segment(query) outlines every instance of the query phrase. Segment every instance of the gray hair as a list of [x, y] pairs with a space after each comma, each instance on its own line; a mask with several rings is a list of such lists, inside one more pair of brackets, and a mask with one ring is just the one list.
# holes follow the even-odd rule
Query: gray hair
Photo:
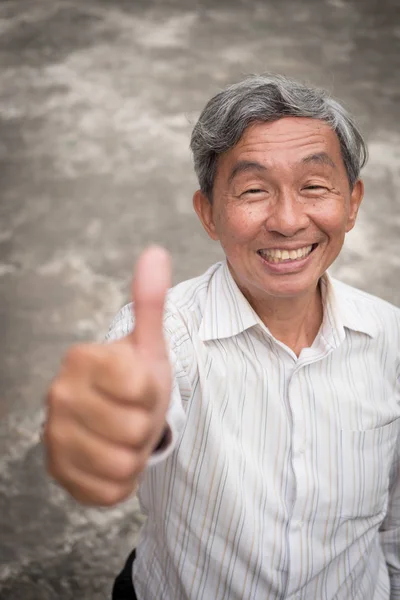
[[345, 109], [324, 90], [307, 85], [281, 75], [266, 74], [248, 76], [242, 81], [228, 87], [211, 98], [203, 110], [193, 130], [190, 145], [193, 154], [195, 170], [201, 190], [211, 202], [218, 157], [222, 153], [230, 149], [237, 144], [247, 127], [254, 122], [272, 122], [285, 117], [308, 117], [326, 121], [337, 135], [351, 190], [359, 176], [360, 171], [367, 161], [367, 148], [362, 136], [353, 119]]

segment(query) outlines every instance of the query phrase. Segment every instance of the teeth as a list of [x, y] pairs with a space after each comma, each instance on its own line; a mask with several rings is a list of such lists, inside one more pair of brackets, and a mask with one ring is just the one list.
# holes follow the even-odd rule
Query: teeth
[[294, 250], [289, 251], [284, 249], [272, 249], [260, 250], [260, 254], [270, 262], [277, 263], [289, 260], [297, 260], [306, 256], [310, 253], [312, 249], [312, 245], [310, 245], [305, 247]]

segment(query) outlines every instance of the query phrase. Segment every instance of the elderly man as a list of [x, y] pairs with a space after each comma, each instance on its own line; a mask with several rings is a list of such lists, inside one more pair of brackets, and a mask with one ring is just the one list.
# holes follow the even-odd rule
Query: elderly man
[[146, 520], [138, 545], [114, 585], [114, 598], [147, 600], [230, 599], [400, 600], [400, 311], [386, 302], [332, 279], [326, 272], [340, 252], [346, 233], [353, 228], [364, 192], [359, 174], [366, 157], [365, 145], [351, 117], [327, 93], [280, 76], [253, 76], [220, 92], [208, 102], [193, 131], [191, 146], [200, 187], [193, 197], [194, 208], [210, 238], [219, 241], [227, 258], [204, 273], [169, 290], [170, 268], [167, 254], [160, 248], [150, 248], [139, 258], [133, 282], [134, 317], [131, 304], [122, 309], [111, 327], [106, 345], [78, 345], [68, 353], [48, 395], [48, 417], [45, 432], [50, 473], [79, 501], [95, 505], [113, 505], [128, 497], [136, 488]]

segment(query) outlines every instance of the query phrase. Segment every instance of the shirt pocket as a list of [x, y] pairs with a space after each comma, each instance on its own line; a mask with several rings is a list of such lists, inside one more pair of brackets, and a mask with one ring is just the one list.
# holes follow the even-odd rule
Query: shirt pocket
[[386, 425], [375, 429], [361, 431], [345, 430], [340, 430], [340, 445], [341, 493], [341, 515], [348, 518], [369, 517], [375, 516], [386, 509], [388, 494], [390, 471], [394, 456], [394, 451], [398, 435], [400, 418]]

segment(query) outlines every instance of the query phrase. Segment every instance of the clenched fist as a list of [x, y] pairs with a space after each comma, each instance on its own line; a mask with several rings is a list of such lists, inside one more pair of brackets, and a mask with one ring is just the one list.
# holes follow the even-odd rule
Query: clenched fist
[[163, 331], [163, 316], [165, 297], [170, 284], [171, 268], [168, 254], [161, 248], [153, 247], [146, 250], [138, 260], [133, 282], [133, 297], [135, 308], [135, 327], [133, 333], [121, 340], [107, 344], [90, 344], [78, 345], [69, 350], [48, 393], [48, 412], [44, 432], [48, 469], [51, 475], [80, 502], [100, 506], [111, 506], [127, 498], [135, 488], [138, 477], [163, 435], [166, 424], [165, 417], [171, 394], [171, 371]]

